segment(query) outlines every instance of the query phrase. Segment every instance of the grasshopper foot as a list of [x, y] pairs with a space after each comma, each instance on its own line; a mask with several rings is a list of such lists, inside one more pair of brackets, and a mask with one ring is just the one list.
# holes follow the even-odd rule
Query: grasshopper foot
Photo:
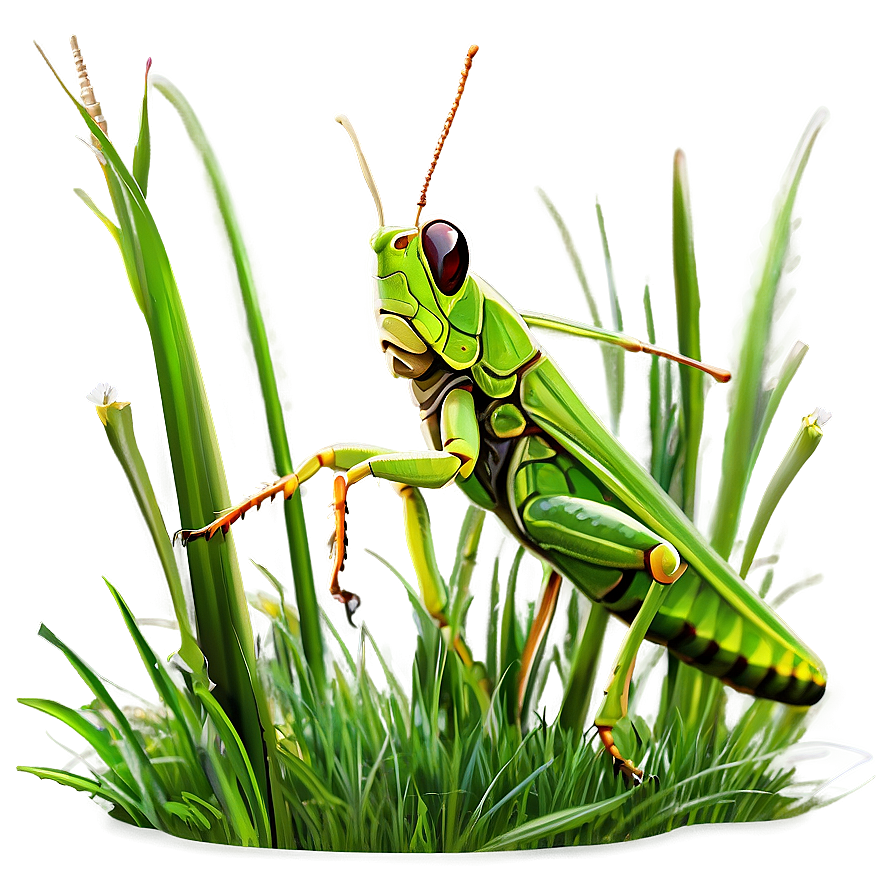
[[184, 546], [193, 541], [203, 538], [208, 542], [219, 530], [225, 538], [231, 526], [231, 522], [225, 515], [210, 524], [200, 529], [180, 529], [175, 532], [172, 539], [172, 544], [175, 545], [179, 539]]
[[345, 610], [348, 623], [354, 628], [357, 628], [353, 621], [353, 617], [360, 605], [360, 599], [357, 594], [346, 590], [342, 590], [333, 596], [344, 605]]
[[644, 771], [635, 767], [631, 760], [627, 760], [613, 756], [613, 765], [614, 777], [622, 773], [627, 785], [634, 786], [640, 786], [644, 781]]
[[[632, 761], [623, 757], [615, 744], [612, 734], [612, 728], [608, 726], [598, 726], [599, 736], [606, 750], [612, 756], [614, 777], [621, 772], [626, 780], [627, 784], [638, 786], [644, 782], [644, 771], [636, 767]], [[648, 780], [653, 780], [656, 776], [649, 776]]]

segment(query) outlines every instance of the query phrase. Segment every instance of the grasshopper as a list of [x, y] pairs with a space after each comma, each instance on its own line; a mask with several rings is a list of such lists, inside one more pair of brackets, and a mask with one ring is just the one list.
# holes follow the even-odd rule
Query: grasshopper
[[[320, 450], [289, 474], [200, 529], [179, 532], [183, 542], [227, 532], [250, 509], [281, 493], [289, 500], [301, 484], [325, 467], [346, 474], [334, 477], [335, 532], [332, 540], [333, 566], [330, 590], [352, 616], [360, 600], [338, 582], [345, 563], [347, 490], [369, 476], [393, 482], [404, 503], [407, 541], [426, 608], [441, 627], [448, 627], [445, 591], [435, 561], [422, 489], [457, 484], [474, 504], [494, 513], [515, 538], [552, 568], [521, 662], [520, 694], [533, 656], [551, 621], [562, 577], [629, 625], [594, 724], [618, 771], [637, 784], [644, 774], [616, 748], [611, 730], [627, 713], [628, 693], [638, 648], [644, 638], [667, 647], [675, 656], [741, 692], [794, 705], [813, 705], [825, 693], [824, 665], [710, 545], [696, 527], [588, 407], [533, 336], [530, 326], [553, 328], [606, 341], [631, 351], [646, 351], [698, 368], [724, 383], [730, 373], [619, 334], [547, 316], [518, 313], [493, 287], [469, 269], [469, 247], [460, 229], [443, 219], [419, 223], [431, 177], [459, 104], [476, 46], [466, 56], [459, 87], [422, 190], [413, 227], [385, 227], [381, 201], [354, 130], [346, 118], [337, 118], [351, 138], [377, 210], [379, 224], [370, 241], [377, 260], [375, 309], [381, 345], [394, 376], [408, 379], [421, 416], [427, 451], [397, 451], [361, 444], [335, 444]], [[472, 662], [460, 636], [452, 642], [467, 664]]]

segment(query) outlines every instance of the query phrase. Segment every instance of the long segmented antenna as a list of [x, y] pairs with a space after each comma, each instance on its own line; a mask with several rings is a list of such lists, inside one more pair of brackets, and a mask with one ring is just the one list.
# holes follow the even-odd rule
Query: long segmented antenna
[[418, 209], [415, 221], [415, 227], [419, 227], [419, 222], [421, 213], [426, 204], [426, 196], [431, 178], [458, 108], [472, 63], [473, 58], [480, 48], [474, 44], [468, 50], [455, 99], [447, 118], [438, 142], [431, 165], [425, 179], [418, 204]]
[[363, 175], [373, 197], [375, 203], [378, 216], [379, 227], [384, 227], [384, 217], [382, 205], [375, 183], [355, 132], [349, 120], [346, 116], [340, 115], [334, 119], [345, 128], [349, 135], [352, 141], [362, 170]]
[[70, 42], [80, 86], [80, 95], [83, 104], [90, 115], [104, 134], [108, 134], [108, 126], [105, 118], [102, 113], [100, 104], [96, 99], [78, 43], [76, 35], [72, 35]]

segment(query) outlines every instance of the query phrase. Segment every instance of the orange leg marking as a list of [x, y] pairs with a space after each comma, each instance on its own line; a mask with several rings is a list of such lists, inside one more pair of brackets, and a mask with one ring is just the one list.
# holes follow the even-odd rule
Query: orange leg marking
[[258, 508], [268, 497], [273, 501], [277, 494], [282, 492], [286, 501], [290, 499], [299, 486], [299, 479], [297, 473], [289, 473], [242, 503], [225, 511], [211, 523], [202, 528], [193, 530], [187, 529], [178, 530], [173, 537], [173, 542], [180, 538], [183, 545], [203, 537], [208, 542], [219, 530], [225, 537], [232, 525], [238, 519], [243, 519], [246, 513], [254, 507]]
[[334, 480], [334, 498], [335, 530], [331, 543], [331, 555], [333, 559], [333, 568], [329, 592], [339, 601], [345, 605], [346, 612], [349, 623], [353, 625], [352, 620], [353, 615], [360, 605], [360, 598], [355, 594], [342, 588], [339, 583], [339, 573], [344, 569], [347, 552], [346, 516], [348, 512], [347, 503], [347, 487], [346, 479], [342, 476], [336, 476]]
[[612, 735], [612, 728], [608, 726], [598, 726], [599, 737], [608, 753], [612, 756], [614, 764], [614, 772], [620, 771], [631, 781], [637, 785], [642, 783], [644, 776], [644, 772], [640, 769], [636, 768], [631, 760], [625, 759], [615, 745], [614, 739]]
[[536, 615], [531, 628], [522, 654], [518, 685], [517, 705], [518, 709], [518, 716], [521, 714], [526, 690], [535, 654], [543, 641], [555, 611], [560, 587], [562, 579], [559, 573], [552, 571], [549, 577]]

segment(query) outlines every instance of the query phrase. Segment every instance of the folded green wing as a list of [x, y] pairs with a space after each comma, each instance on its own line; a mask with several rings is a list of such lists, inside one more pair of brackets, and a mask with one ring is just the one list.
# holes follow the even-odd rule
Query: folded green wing
[[711, 546], [691, 521], [582, 401], [547, 354], [542, 356], [538, 362], [524, 372], [521, 379], [520, 396], [523, 407], [533, 421], [602, 480], [634, 515], [675, 546], [691, 566], [710, 587], [740, 615], [766, 633], [768, 637], [792, 650], [813, 666], [812, 676], [823, 681], [825, 674], [822, 662], [746, 584]]

